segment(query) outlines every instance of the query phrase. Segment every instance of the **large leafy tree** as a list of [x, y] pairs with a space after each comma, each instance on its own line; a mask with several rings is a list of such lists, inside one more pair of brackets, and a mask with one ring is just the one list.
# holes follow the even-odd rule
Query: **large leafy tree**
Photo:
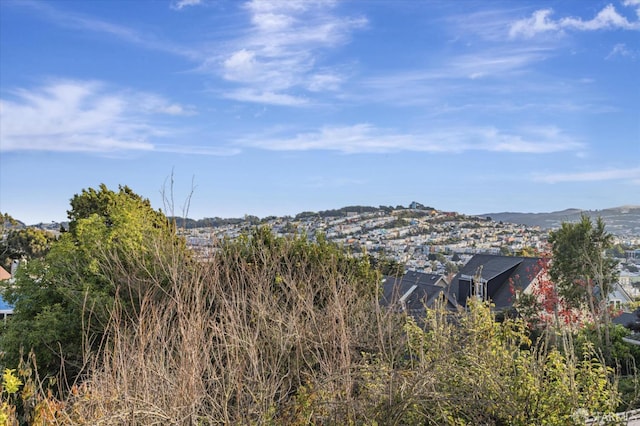
[[[552, 252], [553, 258], [549, 271], [552, 280], [556, 283], [559, 294], [570, 307], [585, 309], [589, 311], [599, 331], [601, 326], [609, 324], [610, 318], [608, 309], [607, 296], [611, 291], [617, 279], [616, 261], [605, 253], [613, 246], [613, 236], [606, 231], [604, 221], [599, 217], [594, 224], [588, 216], [583, 215], [579, 221], [574, 223], [563, 223], [558, 230], [551, 232], [549, 239], [552, 245]], [[604, 327], [605, 335], [600, 337], [602, 342], [607, 348], [609, 341], [607, 333], [608, 327]]]
[[[69, 232], [63, 233], [43, 259], [33, 262], [20, 271], [14, 286], [4, 288], [5, 299], [14, 305], [14, 314], [0, 340], [0, 345], [6, 353], [5, 364], [16, 365], [22, 351], [34, 350], [41, 373], [57, 374], [63, 366], [68, 379], [76, 377], [86, 363], [86, 355], [99, 346], [115, 299], [124, 298], [123, 306], [133, 314], [139, 303], [138, 292], [130, 288], [124, 293], [122, 284], [136, 274], [143, 274], [152, 267], [150, 253], [157, 249], [154, 245], [160, 238], [169, 241], [169, 246], [180, 250], [185, 247], [175, 235], [174, 228], [161, 211], [154, 210], [148, 201], [125, 186], [114, 192], [102, 184], [98, 189], [86, 189], [72, 198], [68, 216], [70, 220]], [[116, 269], [120, 275], [113, 276]]]
[[17, 259], [19, 260], [24, 259], [30, 260], [44, 257], [48, 252], [55, 238], [53, 233], [43, 230], [35, 228], [23, 228], [21, 229], [12, 229], [7, 232], [6, 236], [0, 244], [0, 265], [6, 268], [9, 268], [12, 260]]

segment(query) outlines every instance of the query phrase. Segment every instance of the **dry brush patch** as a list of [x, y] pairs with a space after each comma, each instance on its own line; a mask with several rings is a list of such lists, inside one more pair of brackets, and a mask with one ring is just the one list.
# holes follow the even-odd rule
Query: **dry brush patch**
[[[101, 350], [95, 353], [84, 381], [70, 393], [58, 418], [60, 424], [148, 425], [263, 424], [537, 424], [559, 421], [563, 424], [580, 423], [572, 415], [579, 407], [611, 412], [617, 399], [610, 372], [593, 356], [578, 360], [547, 348], [530, 346], [523, 323], [513, 319], [498, 324], [487, 305], [470, 303], [471, 310], [451, 315], [443, 307], [425, 312], [425, 328], [419, 327], [410, 318], [381, 310], [378, 299], [379, 275], [363, 260], [355, 259], [322, 240], [313, 244], [302, 238], [282, 239], [262, 229], [235, 242], [222, 241], [209, 260], [196, 262], [183, 252], [156, 240], [143, 259], [107, 257], [103, 266], [120, 292], [104, 334]], [[130, 265], [147, 265], [133, 274]]]
[[78, 421], [112, 424], [158, 424], [162, 423], [187, 424], [237, 424], [294, 421], [302, 416], [298, 406], [304, 395], [322, 409], [326, 418], [355, 417], [353, 400], [358, 364], [363, 347], [379, 347], [376, 317], [379, 313], [377, 294], [378, 275], [361, 261], [352, 259], [328, 244], [312, 244], [300, 239], [288, 240], [257, 234], [245, 241], [221, 244], [215, 255], [203, 263], [177, 257], [168, 261], [160, 246], [156, 255], [163, 256], [164, 277], [170, 277], [169, 282], [153, 282], [153, 271], [137, 276], [147, 284], [131, 283], [131, 275], [117, 274], [117, 262], [110, 263], [109, 268], [119, 285], [136, 288], [137, 310], [130, 311], [116, 303], [107, 331], [102, 355], [95, 360], [83, 392], [72, 405]]

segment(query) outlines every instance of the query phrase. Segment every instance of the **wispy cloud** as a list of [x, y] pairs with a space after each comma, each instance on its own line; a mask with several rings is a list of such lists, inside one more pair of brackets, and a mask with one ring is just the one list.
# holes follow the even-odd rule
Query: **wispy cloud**
[[481, 51], [474, 54], [462, 55], [453, 58], [445, 71], [447, 76], [452, 77], [464, 77], [473, 79], [485, 77], [491, 77], [500, 76], [502, 79], [506, 74], [524, 70], [531, 64], [539, 62], [547, 57], [550, 49], [539, 47], [528, 48], [506, 49]]
[[406, 151], [427, 152], [456, 153], [471, 151], [481, 151], [542, 154], [582, 149], [582, 144], [563, 134], [559, 129], [551, 127], [542, 127], [523, 129], [519, 134], [490, 127], [470, 127], [448, 128], [422, 133], [400, 133], [378, 128], [369, 124], [357, 124], [352, 126], [335, 127], [327, 126], [315, 132], [301, 133], [291, 137], [273, 138], [256, 137], [236, 141], [239, 145], [269, 150], [286, 151], [330, 150], [349, 154], [360, 153], [382, 153]]
[[171, 8], [178, 10], [181, 10], [186, 7], [199, 5], [203, 4], [203, 0], [176, 0], [171, 4]]
[[521, 13], [521, 4], [513, 2], [511, 8], [489, 9], [485, 9], [476, 11], [470, 10], [466, 10], [462, 13], [449, 16], [447, 19], [451, 24], [448, 28], [456, 32], [453, 41], [461, 41], [469, 43], [476, 43], [480, 40], [500, 43], [504, 41], [513, 22], [513, 16]]
[[308, 99], [301, 97], [287, 94], [261, 90], [250, 88], [240, 88], [242, 89], [233, 90], [226, 93], [223, 96], [230, 99], [246, 102], [285, 106], [300, 106], [308, 104]]
[[333, 13], [337, 2], [330, 0], [306, 1], [297, 0], [283, 1], [267, 1], [253, 0], [245, 4], [244, 8], [249, 15], [251, 26], [244, 36], [232, 43], [234, 47], [220, 62], [219, 72], [225, 80], [237, 84], [240, 88], [227, 92], [226, 97], [242, 101], [282, 105], [300, 105], [306, 103], [303, 97], [292, 92], [312, 92], [338, 90], [343, 78], [337, 70], [328, 69], [320, 64], [319, 53], [343, 44], [347, 42], [352, 31], [363, 27], [368, 22], [363, 18], [342, 17]]
[[640, 167], [635, 168], [625, 169], [609, 169], [584, 172], [550, 174], [547, 173], [534, 175], [534, 180], [547, 183], [576, 182], [591, 182], [600, 181], [623, 180], [638, 184], [640, 184]]
[[620, 29], [629, 30], [640, 30], [640, 3], [636, 0], [625, 0], [622, 5], [629, 7], [634, 7], [637, 15], [637, 19], [631, 20], [619, 13], [612, 4], [608, 4], [591, 19], [585, 20], [581, 18], [571, 17], [567, 17], [556, 20], [552, 19], [553, 9], [541, 9], [536, 11], [528, 18], [518, 20], [511, 24], [509, 32], [510, 37], [514, 38], [519, 37], [530, 38], [542, 33], [555, 33], [567, 30], [587, 31]]
[[547, 80], [543, 85], [535, 83], [530, 77], [533, 65], [550, 57], [553, 53], [544, 47], [509, 47], [479, 48], [475, 53], [461, 54], [441, 59], [427, 68], [406, 70], [398, 72], [375, 75], [361, 80], [359, 89], [347, 94], [351, 98], [363, 101], [404, 106], [431, 105], [438, 108], [455, 105], [462, 96], [468, 104], [472, 98], [484, 106], [505, 104], [513, 101], [513, 93], [509, 92], [510, 87], [517, 86], [518, 93], [530, 91], [538, 96], [544, 93], [557, 94], [557, 86]]
[[[0, 151], [104, 152], [125, 151], [163, 151], [182, 152], [181, 146], [156, 146], [153, 141], [163, 139], [172, 133], [166, 125], [159, 125], [159, 117], [195, 114], [194, 108], [171, 102], [158, 95], [128, 90], [112, 90], [102, 82], [65, 80], [54, 82], [40, 88], [14, 90], [10, 99], [0, 99]], [[185, 147], [185, 152], [195, 151], [193, 147]]]
[[406, 86], [410, 87], [427, 83], [431, 85], [435, 82], [444, 82], [456, 80], [472, 80], [486, 77], [502, 79], [515, 73], [525, 71], [531, 64], [542, 61], [549, 56], [550, 52], [549, 48], [539, 47], [495, 48], [479, 49], [474, 53], [455, 55], [444, 59], [428, 68], [369, 78], [365, 82], [370, 85], [393, 90]]
[[625, 43], [617, 43], [612, 49], [610, 53], [606, 57], [607, 60], [612, 59], [616, 57], [623, 57], [631, 59], [635, 59], [639, 56], [637, 52], [628, 48]]
[[[178, 45], [168, 40], [160, 39], [153, 35], [142, 33], [132, 28], [87, 16], [70, 10], [62, 9], [45, 2], [34, 0], [22, 0], [11, 4], [31, 9], [41, 17], [58, 26], [78, 30], [104, 34], [113, 37], [117, 38], [125, 42], [149, 49], [166, 52], [192, 59], [202, 59], [201, 53], [198, 50], [189, 48], [188, 46]], [[187, 2], [195, 0], [182, 0]]]

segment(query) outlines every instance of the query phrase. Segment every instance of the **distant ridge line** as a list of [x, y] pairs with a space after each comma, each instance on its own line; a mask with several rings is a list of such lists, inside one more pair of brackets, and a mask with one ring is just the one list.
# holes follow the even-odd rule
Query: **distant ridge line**
[[608, 232], [618, 235], [623, 235], [627, 234], [640, 235], [640, 205], [628, 205], [618, 207], [608, 208], [600, 210], [565, 209], [565, 210], [547, 213], [524, 213], [508, 212], [488, 213], [477, 216], [490, 217], [495, 221], [499, 221], [524, 225], [529, 226], [537, 226], [544, 229], [552, 229], [560, 227], [562, 222], [569, 222], [579, 220], [583, 214], [593, 219], [601, 217], [605, 223]]
[[[296, 221], [316, 217], [343, 217], [353, 213], [378, 212], [384, 212], [388, 214], [395, 210], [411, 210], [436, 211], [465, 216], [484, 218], [488, 217], [497, 222], [504, 222], [533, 227], [539, 227], [546, 230], [558, 228], [562, 222], [569, 222], [578, 220], [583, 213], [592, 218], [602, 217], [607, 227], [607, 231], [617, 235], [640, 235], [640, 205], [626, 205], [598, 210], [586, 210], [575, 208], [569, 208], [559, 211], [545, 213], [499, 212], [474, 215], [437, 209], [414, 201], [407, 207], [403, 206], [381, 205], [377, 207], [356, 205], [346, 206], [341, 208], [316, 211], [304, 211], [292, 216], [288, 215], [280, 216], [267, 216], [262, 219], [256, 216], [248, 215], [236, 218], [207, 217], [199, 219], [169, 216], [169, 220], [175, 220], [178, 225], [186, 228], [215, 227], [229, 225], [247, 224], [258, 225], [268, 218]], [[68, 222], [54, 222], [31, 225], [42, 229], [57, 230], [62, 226], [68, 229]], [[25, 227], [21, 222], [19, 226]]]

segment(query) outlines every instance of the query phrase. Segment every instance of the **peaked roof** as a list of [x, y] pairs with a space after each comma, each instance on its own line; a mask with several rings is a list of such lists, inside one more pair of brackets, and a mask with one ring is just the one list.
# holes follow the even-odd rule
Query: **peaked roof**
[[626, 301], [623, 303], [628, 303], [633, 301], [633, 296], [632, 298], [629, 294], [619, 282], [614, 282], [613, 285], [608, 297], [610, 298], [613, 296], [617, 295], [624, 299]]
[[520, 290], [526, 289], [537, 276], [539, 272], [538, 264], [541, 258], [535, 257], [520, 257], [485, 254], [476, 254], [461, 268], [451, 283], [451, 292], [456, 295], [456, 299], [462, 306], [466, 306], [466, 299], [470, 296], [469, 291], [470, 280], [481, 270], [481, 279], [486, 283], [488, 296], [494, 304], [496, 309], [502, 309], [511, 307], [513, 303], [511, 285]]
[[7, 280], [11, 278], [11, 274], [5, 270], [1, 265], [0, 268], [0, 281]]
[[395, 305], [399, 308], [407, 310], [410, 314], [418, 316], [424, 316], [425, 306], [430, 307], [439, 295], [444, 294], [448, 301], [449, 308], [456, 308], [455, 300], [448, 299], [447, 283], [441, 275], [412, 271], [408, 271], [400, 276], [386, 276], [383, 283], [383, 292], [382, 303], [386, 306], [391, 306]]

